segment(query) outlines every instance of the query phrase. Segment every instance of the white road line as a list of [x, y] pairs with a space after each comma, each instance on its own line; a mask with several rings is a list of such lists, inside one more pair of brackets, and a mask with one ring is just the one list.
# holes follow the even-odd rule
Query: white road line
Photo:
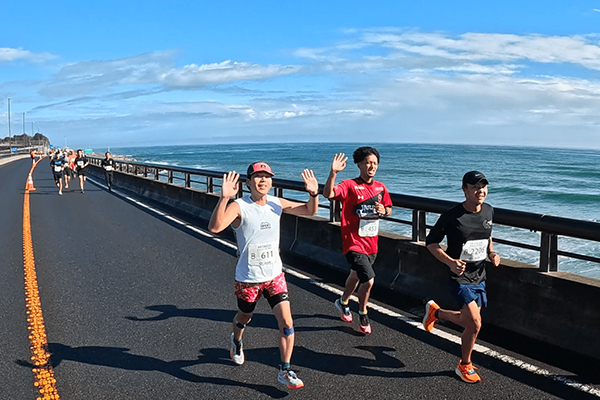
[[[575, 389], [595, 396], [600, 398], [600, 390], [588, 385], [577, 382], [560, 375], [554, 374], [547, 370], [538, 367], [513, 357], [502, 354], [483, 345], [475, 344], [474, 351], [483, 354], [531, 373], [542, 376]], [[164, 217], [192, 231], [202, 235], [233, 249], [237, 249], [236, 245], [222, 239], [215, 235], [156, 209], [113, 189], [112, 192], [156, 214]], [[421, 322], [388, 309], [379, 305], [369, 302], [368, 306], [378, 312], [400, 320], [416, 328], [424, 330]], [[309, 281], [311, 284], [331, 292], [337, 295], [341, 295], [343, 291], [332, 286], [314, 280], [308, 276], [289, 268], [284, 268], [285, 272], [298, 278]], [[460, 337], [450, 333], [434, 328], [431, 333], [439, 337], [460, 345], [461, 341]], [[354, 294], [351, 298], [353, 301], [358, 302], [358, 298]], [[98, 186], [107, 187], [93, 180]]]

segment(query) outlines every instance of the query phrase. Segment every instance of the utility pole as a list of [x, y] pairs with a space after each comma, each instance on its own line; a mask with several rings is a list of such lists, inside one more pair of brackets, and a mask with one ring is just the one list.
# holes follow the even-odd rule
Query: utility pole
[[11, 149], [12, 147], [11, 128], [11, 114], [10, 105], [11, 99], [9, 96], [8, 101], [8, 124], [9, 142], [9, 150], [12, 151]]
[[[32, 120], [31, 125], [31, 136], [33, 139], [34, 135], [34, 123]], [[39, 147], [39, 139], [38, 141], [38, 149]]]

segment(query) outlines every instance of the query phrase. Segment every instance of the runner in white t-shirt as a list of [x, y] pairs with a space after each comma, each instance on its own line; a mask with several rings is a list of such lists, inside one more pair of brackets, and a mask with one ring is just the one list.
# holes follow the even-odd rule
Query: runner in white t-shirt
[[262, 295], [269, 303], [277, 320], [280, 332], [279, 343], [281, 362], [278, 380], [292, 390], [303, 387], [304, 383], [297, 377], [290, 364], [294, 345], [294, 328], [286, 282], [279, 253], [280, 219], [282, 212], [297, 215], [315, 215], [318, 208], [318, 182], [311, 170], [303, 170], [302, 175], [306, 190], [311, 196], [306, 204], [268, 195], [272, 187], [273, 174], [269, 165], [264, 162], [256, 162], [248, 167], [246, 183], [250, 190], [250, 195], [230, 202], [239, 192], [239, 174], [232, 170], [223, 176], [222, 195], [214, 210], [209, 223], [209, 230], [217, 234], [231, 225], [236, 233], [239, 257], [236, 267], [235, 282], [235, 290], [238, 306], [238, 311], [233, 320], [230, 356], [234, 363], [241, 365], [245, 362], [242, 343], [242, 336], [246, 326], [250, 321], [257, 302]]

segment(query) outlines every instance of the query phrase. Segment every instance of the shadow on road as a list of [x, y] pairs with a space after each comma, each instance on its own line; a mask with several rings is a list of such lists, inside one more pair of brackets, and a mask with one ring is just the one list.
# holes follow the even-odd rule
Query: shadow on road
[[[48, 350], [51, 355], [49, 362], [54, 369], [66, 360], [88, 364], [135, 371], [158, 371], [189, 382], [200, 383], [207, 383], [219, 385], [250, 388], [273, 398], [283, 398], [289, 394], [272, 386], [254, 384], [245, 382], [239, 382], [224, 378], [199, 376], [184, 370], [185, 367], [208, 363], [214, 363], [223, 364], [229, 362], [228, 351], [221, 349], [217, 352], [211, 352], [211, 356], [200, 355], [196, 360], [179, 360], [167, 362], [153, 357], [131, 354], [127, 348], [95, 346], [72, 347], [57, 343], [49, 343]], [[34, 368], [32, 364], [27, 361], [17, 360], [18, 365]]]

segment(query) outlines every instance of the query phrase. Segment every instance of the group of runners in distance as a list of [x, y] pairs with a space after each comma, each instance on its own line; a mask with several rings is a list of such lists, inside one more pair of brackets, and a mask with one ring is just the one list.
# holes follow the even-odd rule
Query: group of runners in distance
[[[90, 164], [82, 149], [76, 151], [72, 150], [65, 150], [57, 149], [49, 151], [50, 165], [55, 183], [59, 190], [59, 195], [62, 195], [63, 188], [69, 188], [70, 180], [77, 177], [79, 181], [79, 187], [82, 194], [84, 193], [84, 184], [87, 178], [86, 167]], [[113, 171], [115, 166], [115, 162], [110, 152], [105, 152], [105, 159], [101, 160], [101, 166], [105, 172], [106, 183], [109, 191], [112, 191], [113, 180], [114, 182]], [[30, 154], [33, 162], [35, 162], [35, 158], [38, 154], [32, 151]]]
[[[234, 284], [238, 310], [234, 318], [230, 340], [230, 356], [235, 364], [242, 365], [245, 361], [242, 338], [246, 327], [250, 322], [258, 299], [265, 296], [278, 322], [281, 365], [277, 380], [291, 389], [301, 388], [305, 385], [290, 366], [295, 337], [287, 285], [279, 252], [280, 218], [282, 213], [297, 215], [316, 215], [318, 207], [319, 186], [313, 172], [305, 168], [301, 175], [310, 198], [306, 203], [270, 196], [273, 173], [268, 163], [261, 161], [249, 165], [245, 182], [251, 194], [235, 199], [240, 189], [239, 174], [232, 170], [223, 176], [222, 193], [209, 221], [209, 230], [216, 234], [231, 226], [236, 234], [238, 253]], [[436, 258], [447, 266], [452, 294], [456, 298], [459, 311], [443, 310], [432, 300], [427, 303], [423, 323], [425, 330], [431, 332], [436, 320], [446, 320], [465, 328], [461, 337], [461, 357], [454, 372], [467, 383], [475, 383], [481, 380], [471, 361], [471, 355], [481, 324], [480, 308], [486, 306], [485, 269], [487, 258], [496, 268], [500, 263], [500, 258], [494, 251], [491, 237], [493, 208], [485, 203], [488, 181], [481, 172], [471, 171], [464, 175], [462, 185], [465, 201], [442, 214], [426, 239], [427, 248]], [[348, 158], [343, 153], [335, 154], [323, 192], [324, 197], [342, 202], [341, 225], [342, 247], [350, 268], [342, 296], [333, 303], [343, 322], [353, 323], [349, 299], [358, 288], [358, 331], [367, 334], [372, 333], [367, 306], [375, 275], [373, 267], [378, 253], [379, 219], [392, 214], [392, 202], [388, 191], [384, 184], [374, 179], [381, 159], [378, 150], [372, 147], [360, 147], [353, 152], [353, 160], [359, 170], [358, 177], [335, 184], [336, 174], [345, 169]], [[448, 244], [445, 250], [440, 244], [445, 236]]]
[[82, 193], [84, 193], [84, 183], [86, 179], [86, 168], [89, 164], [88, 158], [86, 157], [81, 149], [76, 152], [74, 150], [64, 151], [59, 149], [50, 153], [50, 164], [55, 182], [59, 190], [59, 195], [62, 195], [63, 188], [69, 188], [69, 182], [77, 176], [79, 181], [79, 187]]

